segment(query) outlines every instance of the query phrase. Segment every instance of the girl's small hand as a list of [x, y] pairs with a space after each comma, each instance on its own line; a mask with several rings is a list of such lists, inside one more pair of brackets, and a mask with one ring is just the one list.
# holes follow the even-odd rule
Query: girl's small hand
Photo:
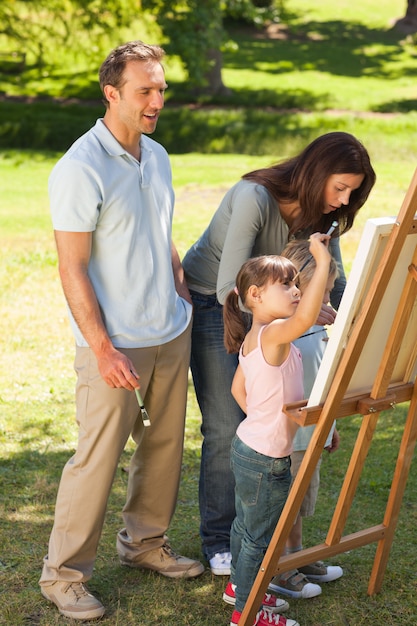
[[309, 248], [310, 252], [316, 261], [316, 263], [322, 260], [330, 260], [330, 254], [328, 250], [328, 245], [330, 240], [330, 236], [326, 234], [320, 233], [315, 233], [310, 236], [310, 246]]

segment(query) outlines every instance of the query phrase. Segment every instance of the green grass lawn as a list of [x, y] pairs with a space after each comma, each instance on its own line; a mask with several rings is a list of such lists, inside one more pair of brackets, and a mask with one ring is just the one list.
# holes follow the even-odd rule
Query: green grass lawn
[[[360, 2], [288, 0], [287, 7], [294, 15], [289, 28], [255, 36], [242, 28], [231, 32], [239, 47], [224, 54], [224, 80], [235, 92], [229, 104], [192, 105], [184, 99], [183, 73], [176, 59], [167, 60], [167, 74], [171, 94], [155, 135], [171, 153], [176, 197], [174, 239], [182, 256], [204, 229], [224, 192], [245, 172], [292, 155], [320, 133], [339, 129], [354, 133], [368, 147], [378, 180], [353, 229], [342, 238], [342, 252], [348, 273], [367, 218], [397, 214], [417, 165], [416, 133], [415, 44], [390, 31], [389, 21], [405, 13], [405, 2], [370, 0]], [[40, 102], [35, 106], [0, 101], [0, 233], [0, 599], [0, 626], [53, 626], [71, 624], [40, 596], [38, 581], [53, 519], [56, 491], [62, 467], [76, 446], [77, 436], [74, 414], [73, 342], [59, 279], [47, 197], [47, 175], [64, 148], [61, 144], [52, 151], [36, 149], [46, 134], [69, 142], [101, 116], [103, 107], [58, 106]], [[172, 581], [154, 574], [120, 568], [115, 551], [115, 536], [120, 527], [127, 480], [125, 471], [133, 447], [130, 442], [121, 461], [111, 496], [91, 588], [108, 608], [102, 623], [111, 626], [215, 626], [229, 623], [231, 611], [221, 598], [225, 582], [208, 571], [195, 581]], [[367, 588], [375, 551], [374, 544], [331, 559], [344, 567], [345, 577], [323, 587], [322, 595], [312, 600], [291, 600], [289, 615], [305, 626], [408, 626], [417, 623], [415, 559], [417, 537], [416, 472], [413, 464], [381, 593], [370, 597]], [[348, 523], [348, 533], [382, 521], [407, 407], [402, 405], [382, 414]], [[188, 556], [201, 558], [197, 496], [201, 437], [199, 429], [201, 419], [190, 379], [183, 475], [177, 510], [170, 533], [173, 546]], [[340, 420], [341, 450], [324, 458], [321, 474], [322, 483], [315, 517], [305, 521], [305, 545], [312, 545], [324, 539], [361, 420], [356, 416]], [[45, 77], [32, 67], [24, 77], [6, 77], [0, 72], [0, 89], [11, 95], [36, 95], [97, 97], [96, 69], [64, 66], [44, 68]], [[26, 140], [24, 151], [1, 138], [20, 135]]]
[[[390, 28], [389, 21], [399, 8], [396, 2], [364, 2], [360, 11], [357, 3], [345, 2], [331, 3], [296, 0], [287, 6], [297, 13], [289, 28], [278, 26], [269, 30], [267, 35], [258, 34], [255, 44], [249, 33], [232, 31], [239, 44], [237, 51], [227, 53], [224, 75], [226, 84], [242, 93], [250, 87], [251, 93], [256, 90], [267, 103], [284, 104], [317, 110], [334, 109], [356, 111], [387, 111], [408, 110], [415, 108], [416, 98], [413, 78], [415, 74], [416, 47]], [[386, 88], [394, 80], [396, 87], [395, 93]], [[254, 94], [254, 102], [259, 103], [261, 99]], [[250, 73], [251, 81], [246, 80]]]
[[[0, 228], [2, 232], [0, 314], [2, 327], [0, 357], [0, 450], [1, 499], [0, 504], [0, 624], [15, 626], [34, 624], [49, 626], [70, 623], [40, 597], [37, 581], [52, 522], [56, 491], [61, 469], [76, 445], [73, 396], [75, 377], [72, 369], [73, 343], [57, 273], [55, 250], [50, 226], [46, 188], [48, 174], [58, 154], [9, 152], [1, 154], [0, 165], [4, 187], [0, 202]], [[196, 581], [176, 581], [119, 567], [115, 551], [115, 535], [120, 526], [126, 485], [126, 468], [133, 445], [129, 444], [122, 458], [113, 489], [91, 587], [109, 609], [101, 623], [142, 626], [152, 623], [162, 626], [211, 626], [228, 623], [231, 609], [220, 600], [225, 581], [207, 572]], [[375, 548], [371, 545], [334, 558], [346, 570], [343, 579], [324, 586], [322, 595], [312, 600], [291, 600], [289, 615], [305, 626], [338, 626], [383, 623], [390, 626], [415, 623], [417, 616], [413, 559], [417, 539], [414, 531], [417, 518], [415, 498], [416, 478], [414, 470], [409, 479], [393, 547], [381, 593], [371, 597], [366, 594]], [[210, 155], [172, 155], [177, 201], [174, 235], [182, 254], [206, 225], [222, 194], [243, 172], [271, 161], [270, 156]], [[381, 522], [407, 407], [400, 406], [382, 416], [348, 523], [348, 532]], [[177, 510], [170, 533], [174, 547], [191, 557], [201, 558], [197, 499], [200, 446], [200, 416], [190, 380], [183, 476]], [[356, 416], [342, 420], [339, 426], [343, 438], [340, 452], [324, 458], [320, 495], [315, 517], [305, 522], [305, 545], [323, 541], [361, 419]], [[379, 181], [360, 217], [361, 223], [371, 216], [397, 214], [411, 177], [411, 163], [375, 161]], [[358, 224], [344, 239], [347, 266], [353, 258], [362, 231]]]

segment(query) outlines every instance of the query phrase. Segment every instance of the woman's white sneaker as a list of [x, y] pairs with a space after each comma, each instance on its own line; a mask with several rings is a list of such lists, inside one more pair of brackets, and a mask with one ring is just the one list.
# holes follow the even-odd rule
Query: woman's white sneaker
[[231, 572], [231, 561], [232, 557], [230, 552], [226, 552], [222, 553], [216, 553], [209, 561], [211, 572], [215, 575], [230, 576]]

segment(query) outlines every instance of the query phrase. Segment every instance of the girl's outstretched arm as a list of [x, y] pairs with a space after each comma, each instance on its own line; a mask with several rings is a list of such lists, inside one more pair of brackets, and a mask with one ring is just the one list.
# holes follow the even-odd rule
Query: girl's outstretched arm
[[316, 233], [310, 236], [310, 251], [316, 262], [316, 268], [310, 282], [306, 288], [294, 314], [285, 319], [277, 319], [270, 323], [263, 333], [263, 337], [265, 341], [278, 347], [291, 342], [302, 335], [309, 327], [315, 324], [321, 309], [324, 293], [328, 279], [329, 273], [329, 268], [331, 257], [329, 253], [327, 245], [329, 238], [326, 234]]

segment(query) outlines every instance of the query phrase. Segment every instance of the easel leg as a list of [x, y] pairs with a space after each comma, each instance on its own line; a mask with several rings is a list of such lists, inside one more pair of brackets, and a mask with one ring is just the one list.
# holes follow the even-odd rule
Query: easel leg
[[410, 404], [403, 436], [397, 460], [396, 467], [388, 500], [384, 520], [384, 524], [387, 528], [385, 537], [378, 544], [373, 566], [368, 587], [368, 595], [372, 595], [379, 592], [381, 588], [397, 523], [401, 505], [417, 439], [417, 381], [416, 381], [412, 398]]

